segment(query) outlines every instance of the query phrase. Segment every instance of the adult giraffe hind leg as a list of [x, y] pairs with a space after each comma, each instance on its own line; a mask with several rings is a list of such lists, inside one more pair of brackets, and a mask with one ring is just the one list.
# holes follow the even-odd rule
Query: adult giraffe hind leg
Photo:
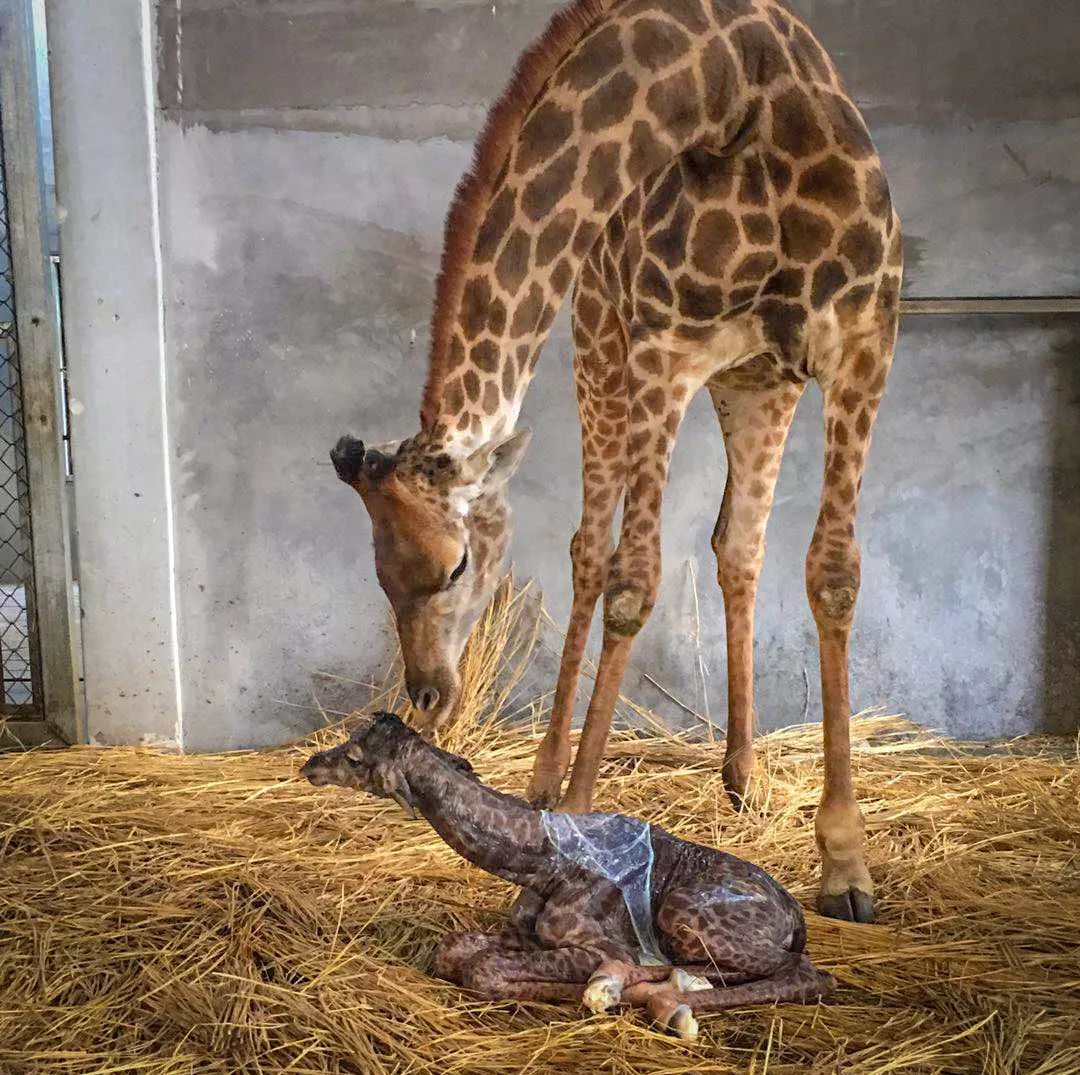
[[575, 291], [573, 318], [575, 347], [574, 373], [581, 429], [583, 490], [581, 523], [571, 543], [573, 601], [548, 728], [536, 757], [527, 795], [533, 806], [550, 809], [558, 805], [562, 784], [570, 762], [570, 729], [584, 652], [598, 598], [603, 591], [612, 545], [612, 521], [625, 480], [626, 396], [626, 344], [622, 324], [613, 305], [603, 297], [595, 271], [587, 263]]
[[823, 716], [825, 785], [815, 821], [816, 838], [822, 858], [822, 878], [819, 901], [821, 912], [831, 917], [860, 922], [873, 922], [873, 886], [864, 858], [864, 821], [853, 791], [850, 744], [849, 641], [861, 576], [861, 556], [855, 533], [858, 499], [874, 421], [880, 404], [891, 360], [896, 328], [898, 287], [884, 286], [872, 307], [871, 324], [858, 331], [849, 328], [836, 368], [817, 374], [824, 393], [825, 461], [821, 506], [806, 562], [807, 593], [819, 634]]
[[779, 379], [764, 358], [753, 363], [762, 367], [761, 383], [755, 385], [751, 369], [741, 369], [714, 379], [709, 387], [723, 433], [727, 458], [727, 478], [721, 508], [711, 542], [717, 559], [717, 577], [724, 596], [727, 656], [728, 712], [723, 782], [736, 808], [743, 807], [754, 767], [754, 614], [757, 587], [765, 548], [765, 533], [788, 431], [804, 386]]

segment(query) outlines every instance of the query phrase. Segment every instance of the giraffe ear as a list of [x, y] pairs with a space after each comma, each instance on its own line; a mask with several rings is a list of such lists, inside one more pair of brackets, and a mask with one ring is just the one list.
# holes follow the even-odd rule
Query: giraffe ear
[[518, 467], [528, 446], [531, 436], [531, 430], [521, 429], [501, 438], [492, 439], [470, 455], [462, 468], [463, 474], [467, 475], [470, 481], [482, 485], [485, 490], [491, 490], [503, 484], [511, 477]]
[[372, 719], [367, 719], [358, 725], [344, 745], [344, 753], [347, 759], [357, 764], [363, 760], [363, 749], [362, 742], [372, 725]]

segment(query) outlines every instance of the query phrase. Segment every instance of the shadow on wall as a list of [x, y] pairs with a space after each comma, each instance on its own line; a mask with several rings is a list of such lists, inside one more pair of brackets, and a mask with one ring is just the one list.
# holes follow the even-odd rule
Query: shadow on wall
[[1057, 390], [1052, 413], [1047, 541], [1042, 728], [1044, 732], [1071, 735], [1080, 731], [1080, 498], [1080, 318], [1070, 319], [1052, 347], [1058, 365]]

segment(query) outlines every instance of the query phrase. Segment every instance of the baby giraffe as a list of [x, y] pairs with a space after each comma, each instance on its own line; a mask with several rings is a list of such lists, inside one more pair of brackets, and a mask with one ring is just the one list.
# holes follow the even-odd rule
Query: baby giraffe
[[438, 976], [494, 999], [579, 1002], [598, 1013], [622, 1002], [646, 1008], [653, 1021], [687, 1039], [697, 1035], [696, 1013], [775, 1002], [812, 1002], [836, 987], [803, 953], [807, 934], [800, 905], [764, 870], [729, 854], [678, 838], [657, 827], [617, 814], [568, 815], [534, 810], [520, 800], [481, 784], [468, 762], [427, 743], [393, 714], [381, 713], [338, 746], [310, 757], [300, 772], [314, 785], [338, 784], [394, 799], [413, 816], [421, 813], [448, 845], [476, 866], [522, 887], [511, 911], [511, 929], [498, 933], [452, 933], [439, 943], [433, 968]]

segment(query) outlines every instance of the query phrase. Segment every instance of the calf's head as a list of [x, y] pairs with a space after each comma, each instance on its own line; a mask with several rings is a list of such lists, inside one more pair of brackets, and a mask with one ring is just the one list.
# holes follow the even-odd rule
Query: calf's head
[[312, 755], [302, 766], [300, 774], [315, 786], [335, 785], [366, 791], [376, 796], [394, 799], [409, 813], [415, 816], [416, 808], [408, 773], [420, 771], [413, 766], [448, 764], [452, 769], [471, 774], [471, 766], [466, 760], [425, 743], [394, 714], [382, 712], [362, 723], [343, 744]]

